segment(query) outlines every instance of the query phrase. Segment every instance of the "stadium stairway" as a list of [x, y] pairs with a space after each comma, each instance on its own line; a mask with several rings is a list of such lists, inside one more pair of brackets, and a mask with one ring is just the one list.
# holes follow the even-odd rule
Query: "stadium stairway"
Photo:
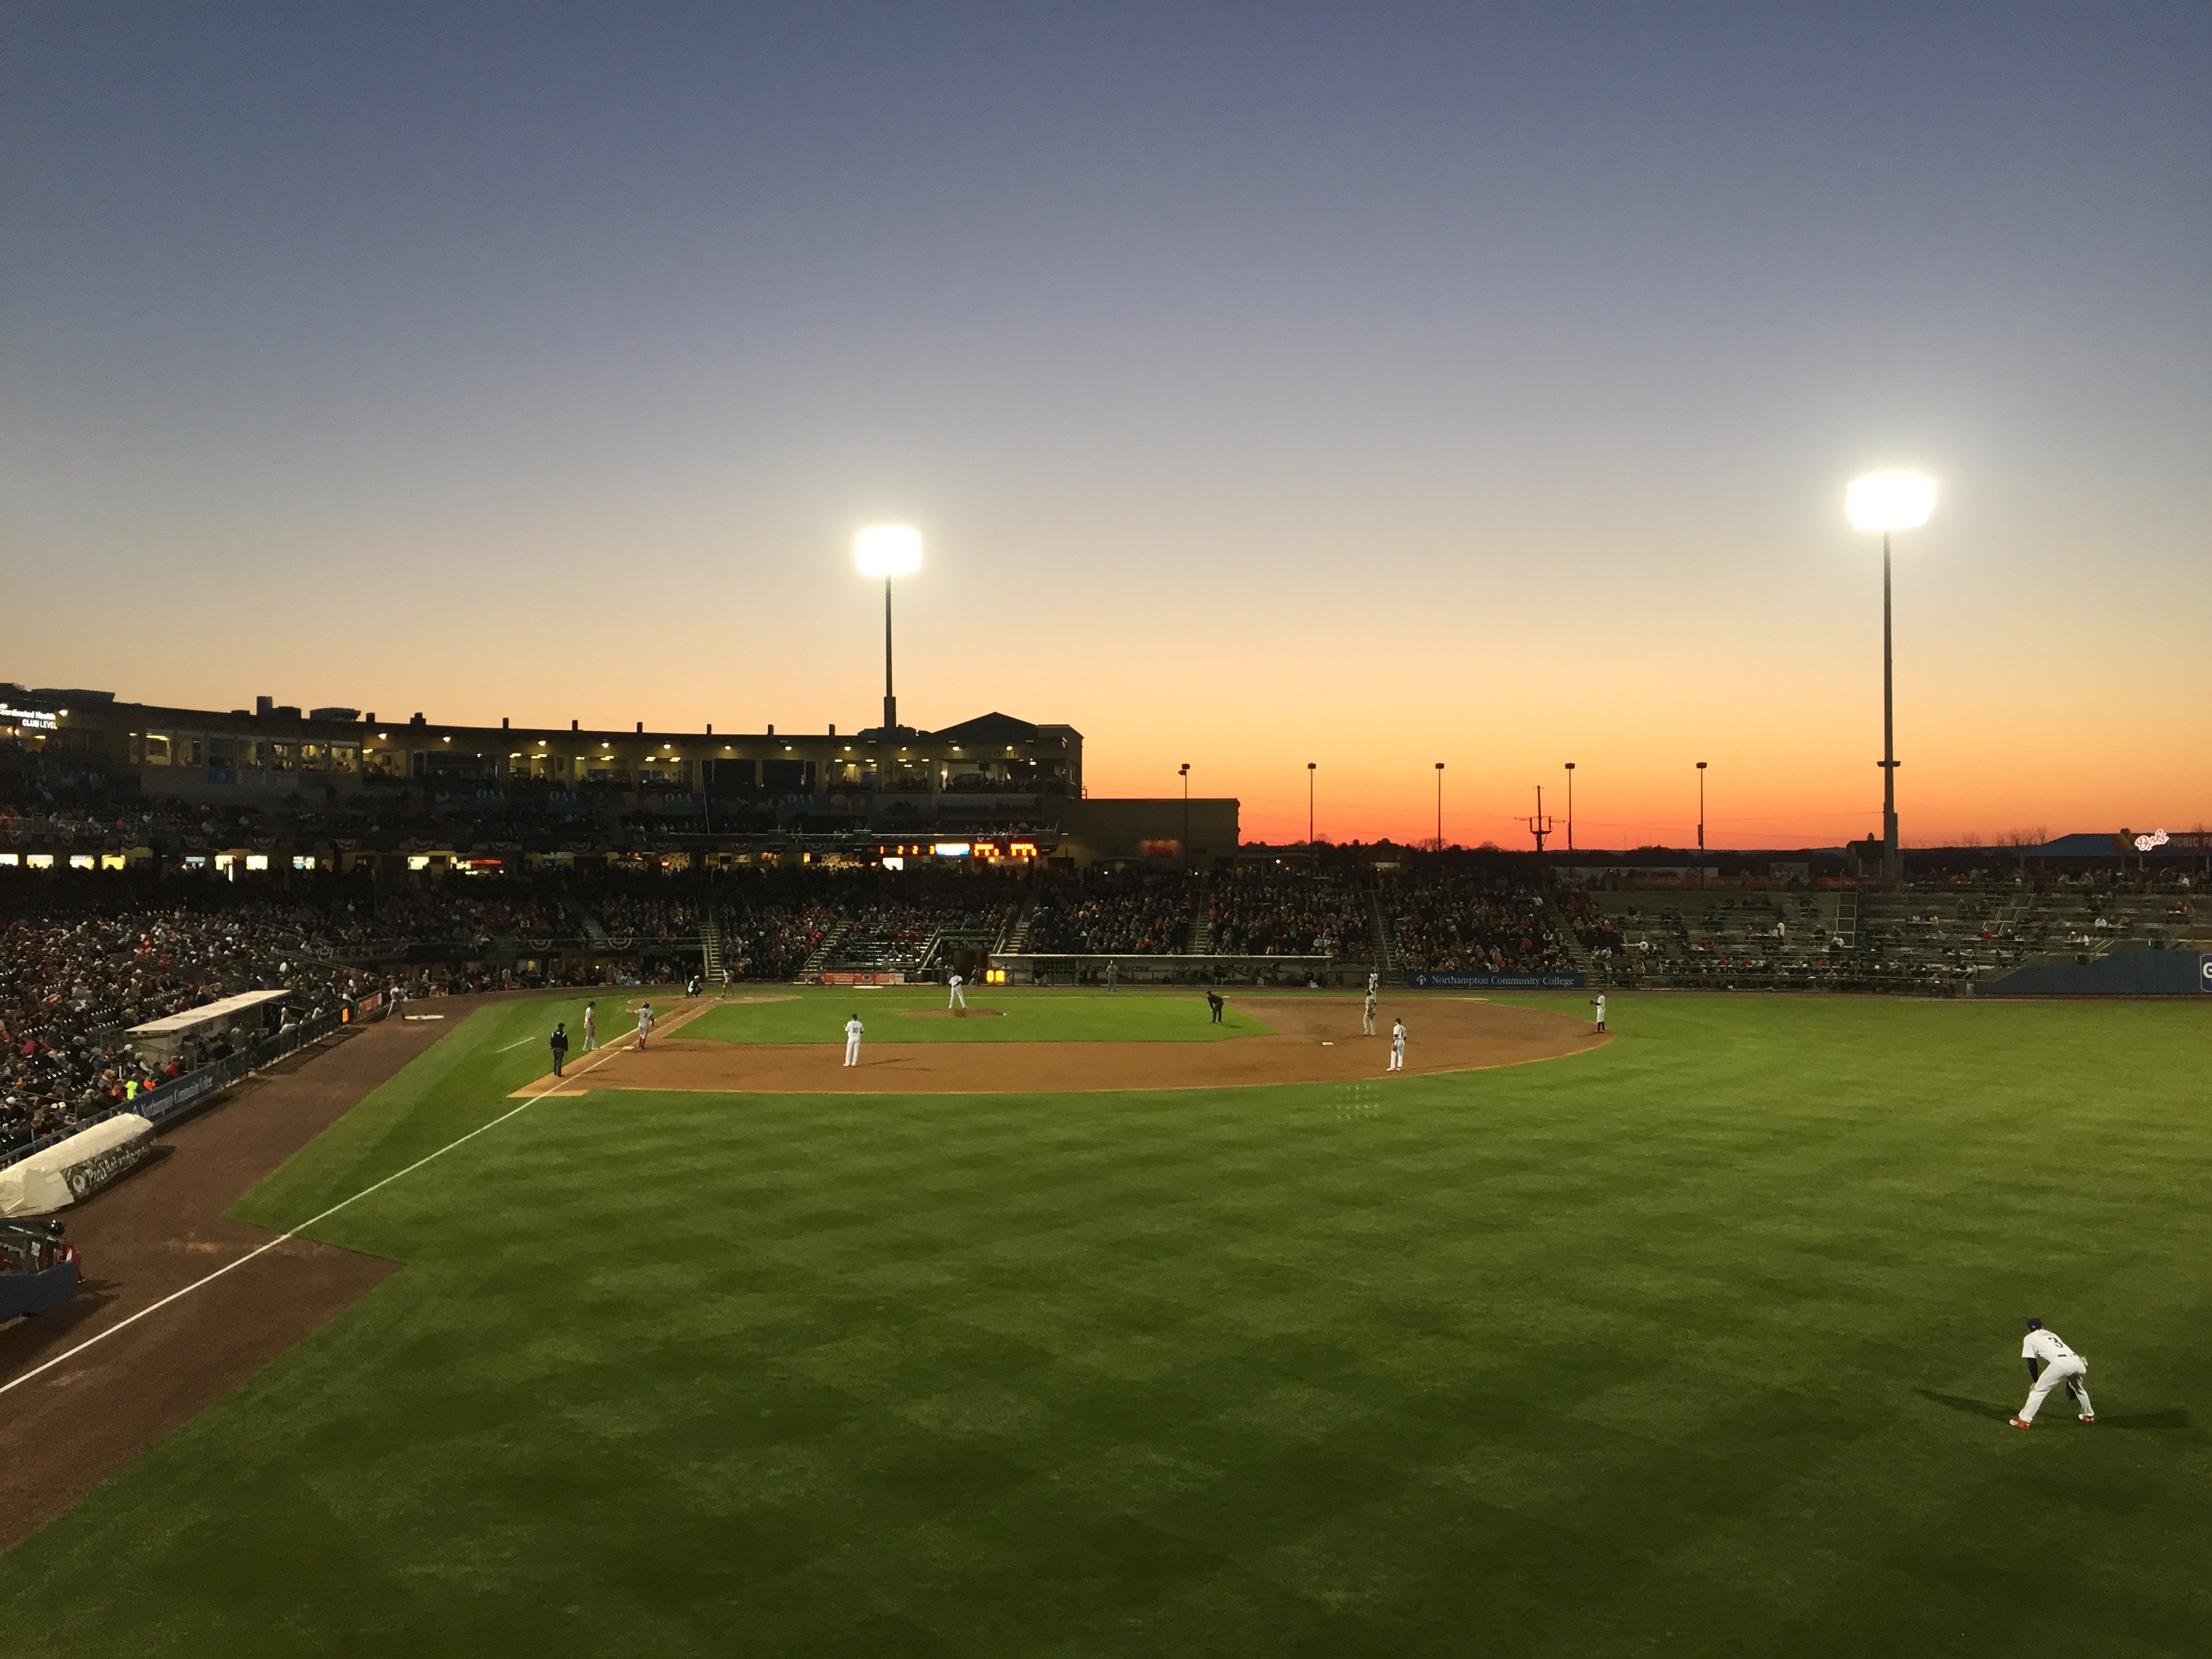
[[1397, 958], [1389, 920], [1384, 910], [1381, 890], [1373, 890], [1368, 893], [1369, 921], [1376, 967], [1383, 985], [1401, 987], [1406, 983], [1405, 975]]
[[1210, 915], [1200, 912], [1189, 926], [1185, 950], [1188, 955], [1205, 956], [1212, 954], [1212, 944]]
[[802, 981], [819, 974], [824, 963], [831, 958], [836, 950], [853, 927], [853, 922], [848, 919], [841, 919], [829, 929], [802, 966], [798, 976]]
[[1583, 975], [1587, 985], [1610, 984], [1610, 975], [1598, 964], [1583, 944], [1570, 918], [1552, 893], [1547, 890], [1541, 895], [1546, 914], [1553, 932], [1560, 941], [1574, 969]]
[[601, 919], [590, 908], [580, 904], [576, 908], [586, 937], [593, 945], [604, 949], [610, 945], [610, 935]]
[[1029, 934], [1035, 910], [1042, 897], [1042, 890], [1036, 890], [1030, 893], [992, 952], [994, 956], [1000, 954], [1020, 954], [1027, 950]]
[[727, 983], [727, 976], [724, 968], [721, 936], [718, 922], [711, 914], [702, 917], [698, 931], [702, 953], [703, 978], [709, 983]]

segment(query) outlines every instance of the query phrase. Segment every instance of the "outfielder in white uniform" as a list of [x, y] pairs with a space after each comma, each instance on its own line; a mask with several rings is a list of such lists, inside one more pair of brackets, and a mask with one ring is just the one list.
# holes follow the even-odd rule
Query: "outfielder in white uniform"
[[1365, 997], [1363, 1008], [1363, 1035], [1376, 1035], [1376, 1024], [1377, 1001], [1374, 989], [1370, 988]]
[[957, 970], [951, 975], [948, 981], [950, 993], [948, 1009], [954, 1008], [965, 1009], [966, 1006], [963, 987], [963, 981], [960, 974]]
[[844, 1066], [855, 1066], [858, 1063], [864, 1026], [856, 1013], [848, 1019], [844, 1028], [847, 1038]]
[[637, 1048], [641, 1051], [645, 1048], [654, 1022], [654, 1014], [649, 1002], [641, 1004], [637, 1012]]
[[2086, 1361], [2054, 1333], [2044, 1328], [2041, 1320], [2029, 1317], [2022, 1352], [2032, 1381], [2032, 1389], [2020, 1414], [2010, 1420], [2012, 1427], [2029, 1429], [2046, 1395], [2062, 1382], [2079, 1410], [2079, 1419], [2083, 1423], [2094, 1423], [2094, 1408], [2086, 1387]]
[[1407, 1033], [1401, 1019], [1394, 1019], [1391, 1038], [1391, 1048], [1388, 1070], [1397, 1071], [1404, 1068]]

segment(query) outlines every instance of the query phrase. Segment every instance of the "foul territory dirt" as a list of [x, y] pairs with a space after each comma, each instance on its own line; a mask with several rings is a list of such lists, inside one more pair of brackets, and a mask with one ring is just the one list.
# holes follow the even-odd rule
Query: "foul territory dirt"
[[[113, 1187], [61, 1213], [82, 1259], [86, 1285], [70, 1303], [0, 1330], [0, 1382], [11, 1380], [270, 1241], [270, 1232], [222, 1217], [235, 1199], [457, 1024], [475, 1001], [454, 998], [428, 1004], [444, 1020], [386, 1021], [288, 1060], [162, 1136], [155, 1157]], [[0, 1549], [12, 1545], [380, 1283], [394, 1263], [295, 1238], [0, 1397]]]
[[[1431, 1074], [1511, 1065], [1573, 1054], [1607, 1042], [1587, 1022], [1553, 1013], [1458, 998], [1423, 998], [1382, 1008], [1375, 1037], [1362, 1035], [1358, 1000], [1293, 994], [1237, 998], [1237, 1006], [1273, 1028], [1275, 1033], [1206, 1042], [867, 1042], [856, 1066], [844, 1066], [842, 1041], [814, 1044], [749, 1044], [657, 1036], [648, 1051], [617, 1051], [608, 1064], [556, 1090], [550, 1075], [516, 1093], [582, 1093], [594, 1088], [727, 1092], [1051, 1092], [1200, 1088], [1362, 1079], [1385, 1073], [1393, 1015], [1404, 1018], [1408, 1032], [1406, 1073]], [[1207, 1019], [1205, 1002], [1193, 999], [1194, 1024]]]

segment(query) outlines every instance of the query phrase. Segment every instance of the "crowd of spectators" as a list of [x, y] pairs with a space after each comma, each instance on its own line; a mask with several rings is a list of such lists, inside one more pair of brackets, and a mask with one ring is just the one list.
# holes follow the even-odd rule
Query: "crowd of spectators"
[[7, 920], [0, 932], [0, 1153], [137, 1099], [206, 1060], [226, 1057], [228, 1039], [158, 1064], [138, 1054], [126, 1030], [246, 989], [287, 987], [299, 993], [295, 1012], [308, 1018], [370, 988], [374, 976], [330, 963], [313, 933], [316, 914], [295, 905], [259, 904], [216, 911], [180, 908]]
[[1595, 957], [1608, 960], [1617, 956], [1623, 948], [1623, 939], [1617, 926], [1583, 886], [1571, 884], [1559, 892], [1556, 898], [1579, 943]]
[[1255, 871], [1220, 876], [1207, 889], [1206, 907], [1212, 953], [1221, 955], [1324, 956], [1344, 961], [1372, 962], [1374, 951], [1365, 892], [1343, 883], [1282, 872]]
[[1025, 949], [1036, 954], [1171, 953], [1185, 950], [1205, 892], [1201, 879], [1180, 872], [1119, 871], [1096, 867], [1060, 876], [1048, 884], [1038, 897], [1028, 923]]
[[1566, 947], [1551, 925], [1539, 893], [1507, 878], [1474, 872], [1434, 871], [1420, 881], [1395, 890], [1388, 901], [1395, 912], [1393, 934], [1400, 967], [1413, 972], [1559, 972], [1572, 965]]

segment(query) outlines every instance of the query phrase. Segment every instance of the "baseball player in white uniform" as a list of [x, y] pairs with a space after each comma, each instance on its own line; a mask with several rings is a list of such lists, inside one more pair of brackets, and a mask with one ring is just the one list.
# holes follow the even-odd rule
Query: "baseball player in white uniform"
[[951, 974], [948, 982], [950, 993], [948, 1009], [957, 1008], [964, 1010], [966, 1006], [963, 988], [963, 982], [962, 975], [956, 970]]
[[645, 1048], [654, 1022], [653, 1012], [649, 1001], [641, 1004], [637, 1012], [637, 1047], [641, 1051]]
[[583, 1018], [583, 1048], [585, 1052], [595, 1051], [599, 1046], [596, 1031], [595, 1003], [587, 1001]]
[[1606, 998], [1601, 993], [1591, 1000], [1595, 1013], [1595, 1028], [1600, 1033], [1606, 1032]]
[[1394, 1019], [1391, 1038], [1391, 1048], [1388, 1070], [1397, 1071], [1404, 1069], [1404, 1064], [1407, 1033], [1402, 1019]]
[[2079, 1419], [2083, 1423], [2094, 1423], [2094, 1407], [2086, 1388], [2086, 1361], [2054, 1333], [2044, 1328], [2040, 1319], [2029, 1317], [2022, 1352], [2032, 1381], [2032, 1389], [2020, 1414], [2011, 1419], [2011, 1426], [2023, 1430], [2029, 1429], [2046, 1395], [2062, 1382], [2079, 1410]]
[[855, 1012], [847, 1022], [844, 1028], [847, 1040], [844, 1065], [848, 1066], [858, 1066], [864, 1025]]
[[1365, 996], [1363, 1009], [1363, 1035], [1371, 1036], [1376, 1034], [1376, 1024], [1377, 1000], [1376, 993], [1372, 987], [1372, 976], [1370, 976], [1370, 988]]

